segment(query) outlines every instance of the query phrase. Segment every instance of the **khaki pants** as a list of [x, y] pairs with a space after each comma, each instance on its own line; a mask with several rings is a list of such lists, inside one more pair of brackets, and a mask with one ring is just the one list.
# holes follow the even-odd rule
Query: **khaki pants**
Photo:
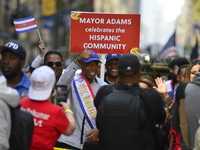
[[194, 150], [200, 150], [200, 127], [199, 127], [196, 132], [195, 137], [195, 146]]

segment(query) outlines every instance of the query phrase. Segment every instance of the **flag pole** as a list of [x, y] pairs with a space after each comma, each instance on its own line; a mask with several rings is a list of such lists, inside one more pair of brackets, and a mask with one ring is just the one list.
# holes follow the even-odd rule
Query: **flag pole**
[[38, 29], [37, 30], [37, 31], [40, 41], [42, 41], [40, 33]]
[[105, 68], [104, 63], [106, 54], [101, 54], [101, 60], [102, 64], [101, 62], [100, 73], [100, 77], [104, 82], [104, 78]]

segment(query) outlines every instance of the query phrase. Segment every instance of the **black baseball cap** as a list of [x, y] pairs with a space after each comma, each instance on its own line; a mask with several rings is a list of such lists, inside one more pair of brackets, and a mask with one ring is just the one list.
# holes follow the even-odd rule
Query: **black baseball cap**
[[175, 58], [169, 62], [168, 67], [171, 68], [172, 68], [176, 65], [179, 67], [185, 64], [189, 64], [189, 61], [184, 57], [179, 57]]
[[24, 59], [25, 61], [26, 57], [26, 52], [24, 48], [22, 47], [23, 46], [18, 43], [13, 41], [12, 41], [7, 43], [3, 46], [0, 46], [0, 52], [1, 54], [4, 50], [8, 49], [12, 51], [22, 57], [22, 59]]
[[124, 76], [126, 72], [134, 72], [131, 74], [127, 74], [130, 75], [134, 75], [140, 71], [140, 64], [139, 60], [137, 56], [129, 53], [122, 55], [119, 60], [118, 63], [118, 68], [119, 72], [124, 74]]

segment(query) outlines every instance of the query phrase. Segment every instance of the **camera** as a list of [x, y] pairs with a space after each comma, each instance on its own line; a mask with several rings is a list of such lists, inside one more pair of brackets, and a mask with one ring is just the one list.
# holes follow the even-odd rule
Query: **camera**
[[64, 101], [62, 102], [67, 102], [68, 95], [67, 86], [65, 85], [56, 85], [56, 104], [59, 105], [59, 102]]

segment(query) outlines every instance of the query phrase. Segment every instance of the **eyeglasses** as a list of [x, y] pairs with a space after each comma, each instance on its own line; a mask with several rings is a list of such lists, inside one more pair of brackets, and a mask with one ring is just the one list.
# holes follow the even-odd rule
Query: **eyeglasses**
[[173, 67], [175, 68], [170, 68], [169, 71], [173, 71], [177, 69], [179, 69], [179, 67]]
[[47, 64], [49, 67], [53, 67], [55, 63], [56, 67], [61, 67], [62, 63], [60, 62], [47, 62]]
[[118, 65], [118, 63], [113, 63], [109, 62], [111, 63], [107, 63], [108, 66]]

